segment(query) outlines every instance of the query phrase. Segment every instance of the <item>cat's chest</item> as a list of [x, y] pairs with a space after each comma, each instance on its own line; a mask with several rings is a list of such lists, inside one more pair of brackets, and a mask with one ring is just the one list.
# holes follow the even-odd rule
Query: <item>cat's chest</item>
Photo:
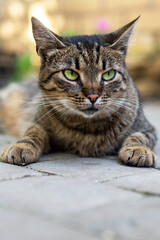
[[108, 153], [114, 152], [118, 147], [120, 143], [120, 138], [123, 138], [118, 133], [113, 130], [109, 130], [105, 133], [99, 133], [95, 134], [91, 133], [85, 133], [83, 132], [70, 129], [61, 128], [57, 127], [52, 133], [50, 136], [51, 136], [51, 141], [54, 149], [57, 150], [64, 150], [64, 151], [73, 153], [78, 154], [82, 156], [102, 156]]

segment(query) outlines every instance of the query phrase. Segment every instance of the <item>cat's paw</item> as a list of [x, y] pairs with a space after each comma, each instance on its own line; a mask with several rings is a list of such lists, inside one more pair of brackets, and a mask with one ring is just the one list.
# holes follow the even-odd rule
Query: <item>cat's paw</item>
[[155, 167], [156, 164], [155, 155], [151, 149], [147, 147], [143, 146], [129, 146], [127, 147], [122, 147], [119, 154], [119, 159], [123, 164], [131, 166], [142, 167]]
[[20, 143], [16, 143], [7, 146], [2, 153], [0, 157], [1, 161], [7, 163], [19, 165], [23, 165], [37, 161], [37, 157], [35, 153], [34, 149], [27, 144]]

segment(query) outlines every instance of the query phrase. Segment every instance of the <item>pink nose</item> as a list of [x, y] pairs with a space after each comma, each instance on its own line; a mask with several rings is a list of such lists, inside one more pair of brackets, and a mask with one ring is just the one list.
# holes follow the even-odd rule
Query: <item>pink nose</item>
[[95, 103], [96, 101], [99, 97], [99, 95], [97, 94], [92, 93], [94, 94], [90, 94], [87, 96], [91, 102], [91, 103]]

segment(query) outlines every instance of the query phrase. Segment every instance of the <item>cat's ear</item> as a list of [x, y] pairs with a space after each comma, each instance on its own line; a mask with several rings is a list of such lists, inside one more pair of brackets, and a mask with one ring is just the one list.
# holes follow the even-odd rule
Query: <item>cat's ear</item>
[[70, 44], [65, 41], [64, 41], [63, 37], [61, 37], [54, 33], [42, 24], [39, 20], [34, 17], [31, 18], [33, 35], [36, 43], [36, 48], [38, 55], [44, 55], [48, 50], [53, 49], [61, 49], [66, 47]]
[[111, 41], [109, 47], [116, 50], [122, 54], [125, 57], [127, 53], [129, 41], [131, 35], [132, 35], [134, 27], [138, 20], [139, 20], [140, 16], [134, 20], [121, 28], [112, 33], [111, 33], [110, 37]]

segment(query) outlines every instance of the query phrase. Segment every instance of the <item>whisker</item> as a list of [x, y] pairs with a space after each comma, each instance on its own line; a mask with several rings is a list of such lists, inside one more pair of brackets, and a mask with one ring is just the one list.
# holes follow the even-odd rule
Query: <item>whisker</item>
[[134, 111], [133, 108], [136, 108], [137, 111], [142, 112], [144, 111], [140, 108], [141, 107], [137, 105], [137, 101], [136, 103], [126, 102], [124, 102], [122, 103], [117, 100], [113, 99], [114, 100], [110, 100], [114, 103], [115, 103], [121, 107], [124, 107], [130, 109], [132, 111]]
[[[118, 106], [121, 108], [123, 108], [127, 109], [132, 112], [135, 113], [135, 111], [129, 106], [125, 106], [119, 103], [111, 102], [112, 105], [113, 103], [115, 107]], [[137, 109], [136, 108], [136, 110], [137, 110]]]
[[51, 112], [57, 108], [61, 106], [56, 106], [58, 107], [52, 108], [46, 113], [38, 119], [35, 123], [37, 123], [38, 122]]
[[68, 111], [66, 108], [66, 112], [65, 112], [57, 119], [62, 120], [62, 122], [66, 121], [67, 118], [71, 112], [72, 111], [68, 109]]
[[62, 111], [67, 108], [65, 108], [65, 107], [61, 109], [60, 109], [57, 111], [56, 111], [45, 119], [46, 120], [52, 117], [57, 113]]

